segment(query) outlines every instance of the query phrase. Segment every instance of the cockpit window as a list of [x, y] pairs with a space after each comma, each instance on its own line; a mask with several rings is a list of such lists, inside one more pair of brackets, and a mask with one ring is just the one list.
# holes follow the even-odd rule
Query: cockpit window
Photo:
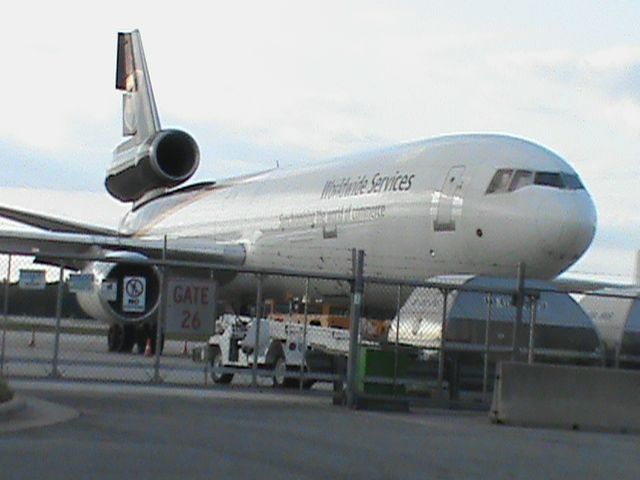
[[496, 172], [486, 192], [487, 194], [494, 193], [502, 192], [506, 192], [508, 189], [513, 171], [512, 169], [501, 169]]
[[563, 173], [562, 176], [563, 182], [566, 188], [571, 190], [575, 190], [584, 189], [584, 187], [578, 176], [575, 174], [571, 174]]
[[534, 184], [538, 185], [547, 186], [559, 188], [563, 188], [563, 184], [562, 179], [560, 173], [548, 172], [536, 172]]
[[569, 190], [579, 190], [584, 189], [582, 182], [576, 174], [561, 172], [536, 172], [527, 170], [499, 169], [494, 175], [485, 194], [512, 192], [530, 185], [536, 185]]
[[514, 191], [529, 185], [533, 184], [534, 176], [532, 171], [522, 170], [517, 170], [514, 175], [512, 180], [510, 184], [509, 191]]

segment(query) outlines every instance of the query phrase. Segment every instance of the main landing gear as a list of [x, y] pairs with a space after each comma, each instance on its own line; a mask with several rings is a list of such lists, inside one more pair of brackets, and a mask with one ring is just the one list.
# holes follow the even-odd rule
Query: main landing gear
[[[144, 353], [148, 340], [150, 340], [152, 353], [155, 354], [156, 342], [156, 329], [155, 325], [144, 324], [113, 324], [109, 327], [108, 334], [108, 352], [131, 353], [135, 344], [137, 353]], [[163, 351], [164, 341], [164, 335], [162, 335], [161, 342], [161, 352]]]

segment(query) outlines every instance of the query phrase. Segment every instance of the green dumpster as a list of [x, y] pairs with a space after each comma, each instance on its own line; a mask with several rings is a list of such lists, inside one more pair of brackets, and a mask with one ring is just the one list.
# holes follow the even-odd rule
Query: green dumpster
[[[384, 349], [373, 347], [366, 347], [362, 346], [359, 351], [357, 374], [357, 390], [361, 393], [376, 395], [384, 395], [405, 394], [405, 386], [400, 384], [393, 385], [394, 375], [397, 380], [406, 378], [409, 362], [409, 357], [407, 351], [397, 351], [397, 365], [396, 362], [396, 353], [394, 349]], [[377, 379], [364, 380], [369, 377], [377, 377]]]

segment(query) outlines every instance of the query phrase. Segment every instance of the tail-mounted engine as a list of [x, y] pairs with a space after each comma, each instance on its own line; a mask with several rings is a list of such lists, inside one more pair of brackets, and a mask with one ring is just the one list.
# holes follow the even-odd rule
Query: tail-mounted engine
[[[107, 189], [111, 195], [122, 201], [134, 201], [143, 196], [146, 192], [160, 188], [171, 188], [180, 184], [189, 179], [195, 172], [199, 163], [199, 151], [197, 143], [188, 133], [178, 130], [161, 130], [142, 144], [134, 146], [121, 152], [116, 151], [113, 168], [108, 171], [105, 183]], [[128, 146], [127, 142], [121, 146]]]

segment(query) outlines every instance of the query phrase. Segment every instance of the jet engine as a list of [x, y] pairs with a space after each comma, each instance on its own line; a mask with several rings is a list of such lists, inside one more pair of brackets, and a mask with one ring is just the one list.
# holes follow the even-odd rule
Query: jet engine
[[[100, 262], [94, 262], [85, 267], [84, 272], [94, 274], [93, 290], [77, 293], [77, 300], [82, 309], [93, 318], [111, 325], [140, 323], [150, 319], [157, 312], [160, 298], [160, 280], [159, 273], [155, 267], [151, 266], [125, 262], [127, 257], [119, 256], [119, 260], [114, 263]], [[127, 252], [125, 255], [131, 258], [143, 256]]]
[[180, 130], [169, 129], [158, 131], [141, 144], [137, 145], [130, 145], [126, 141], [115, 151], [113, 167], [109, 170], [105, 181], [105, 185], [110, 194], [119, 200], [127, 202], [137, 200], [149, 191], [160, 188], [171, 188], [188, 180], [195, 172], [199, 164], [199, 149], [195, 140], [187, 133]]

